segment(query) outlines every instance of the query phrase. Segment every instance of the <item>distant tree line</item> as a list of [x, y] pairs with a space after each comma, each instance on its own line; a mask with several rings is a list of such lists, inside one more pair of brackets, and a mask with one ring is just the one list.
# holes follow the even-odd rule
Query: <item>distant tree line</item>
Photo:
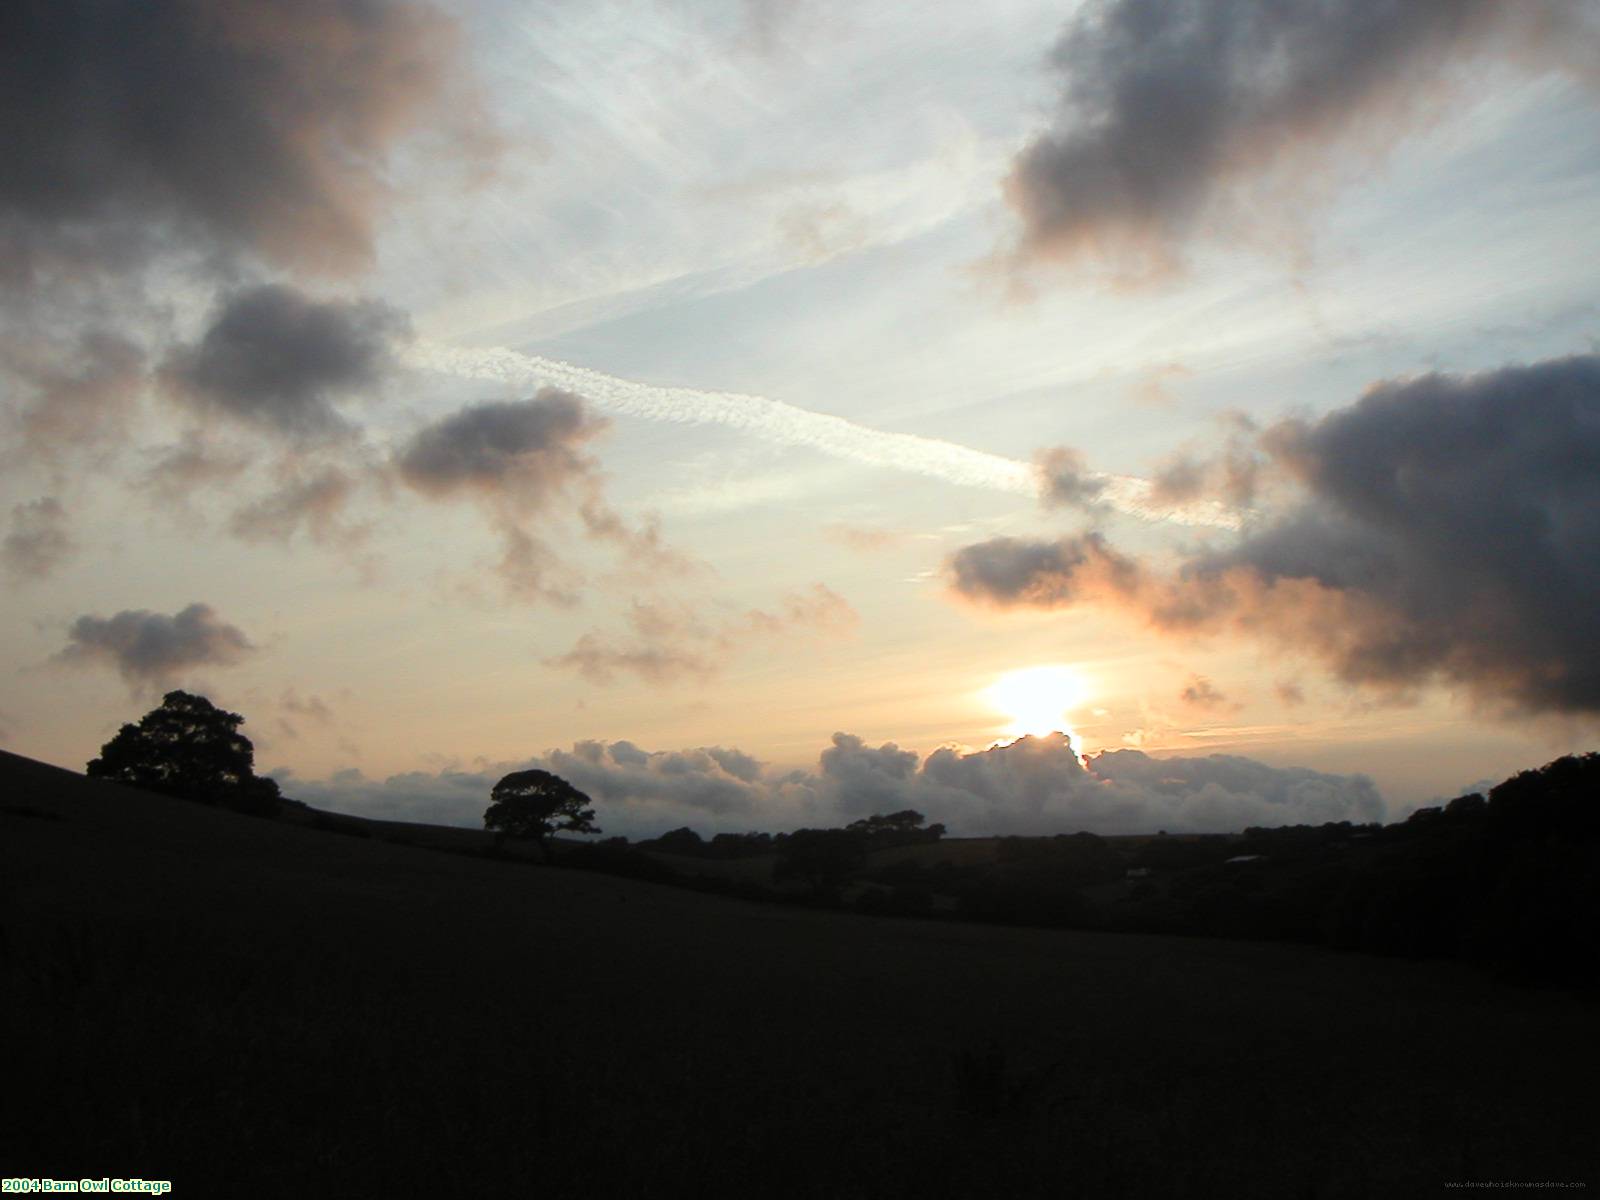
[[[877, 816], [836, 829], [803, 829], [787, 834], [721, 835], [707, 842], [686, 828], [630, 847], [617, 838], [606, 860], [582, 864], [710, 891], [865, 912], [1097, 930], [1296, 941], [1383, 955], [1464, 960], [1522, 979], [1591, 984], [1600, 981], [1600, 754], [1586, 754], [1521, 773], [1484, 795], [1466, 795], [1392, 825], [1339, 823], [1248, 829], [1238, 834], [1104, 838], [1088, 833], [997, 839], [992, 862], [959, 863], [926, 855], [882, 861], [877, 851], [896, 845], [937, 842], [943, 828]], [[760, 854], [773, 856], [772, 886], [691, 873], [651, 855], [708, 859]]]
[[[556, 864], [750, 898], [888, 914], [1116, 931], [1299, 941], [1376, 954], [1464, 960], [1524, 979], [1586, 984], [1600, 983], [1600, 754], [1590, 752], [1518, 774], [1491, 790], [1418, 811], [1399, 824], [1251, 827], [1240, 834], [1104, 838], [1088, 833], [996, 839], [992, 860], [954, 862], [940, 850], [896, 851], [939, 846], [946, 829], [913, 810], [867, 816], [837, 828], [718, 834], [707, 840], [686, 826], [632, 845], [624, 838], [561, 848]], [[238, 730], [244, 719], [187, 692], [172, 691], [136, 724], [124, 725], [87, 766], [88, 776], [255, 815], [279, 815], [298, 805], [281, 797], [275, 781], [254, 774], [253, 745]], [[484, 819], [496, 842], [484, 852], [502, 858], [505, 839], [531, 840], [547, 862], [555, 833], [599, 834], [589, 797], [549, 771], [512, 772], [495, 784]], [[768, 881], [697, 872], [683, 860], [771, 859]], [[362, 820], [323, 813], [312, 826], [367, 836]]]
[[[792, 855], [797, 852], [796, 838], [803, 845], [823, 833], [849, 835], [833, 839], [839, 845], [856, 847], [869, 851], [896, 846], [937, 842], [946, 832], [944, 824], [927, 825], [923, 814], [909, 809], [885, 815], [876, 814], [854, 821], [842, 829], [817, 830], [803, 829], [792, 832], [718, 833], [707, 841], [691, 828], [681, 827], [632, 844], [639, 849], [686, 857], [714, 859], [733, 859], [771, 854]], [[614, 844], [627, 844], [624, 838]]]

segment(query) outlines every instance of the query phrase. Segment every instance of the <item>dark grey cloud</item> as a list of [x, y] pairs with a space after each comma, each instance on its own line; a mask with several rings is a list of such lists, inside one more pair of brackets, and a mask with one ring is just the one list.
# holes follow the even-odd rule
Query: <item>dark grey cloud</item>
[[588, 412], [581, 396], [546, 386], [530, 400], [473, 404], [418, 431], [397, 455], [396, 464], [402, 480], [419, 491], [439, 498], [474, 493], [523, 511], [533, 511], [564, 491], [586, 490], [598, 467], [580, 448], [609, 427], [607, 421]]
[[25, 579], [44, 579], [73, 554], [77, 546], [69, 534], [66, 512], [58, 500], [52, 497], [44, 497], [12, 506], [11, 529], [0, 546], [0, 557], [10, 574]]
[[570, 604], [576, 601], [579, 579], [527, 525], [530, 517], [570, 510], [593, 536], [621, 538], [629, 531], [605, 505], [598, 463], [584, 452], [584, 445], [602, 433], [610, 423], [590, 413], [581, 396], [546, 386], [529, 400], [472, 404], [419, 430], [395, 455], [394, 466], [400, 480], [421, 494], [435, 500], [470, 499], [484, 506], [501, 535], [504, 549], [497, 570], [510, 595], [524, 601]]
[[1585, 355], [1466, 376], [1433, 375], [1374, 386], [1356, 403], [1318, 420], [1285, 423], [1263, 433], [1259, 445], [1298, 490], [1251, 521], [1232, 545], [1190, 553], [1177, 572], [1164, 572], [1122, 555], [1095, 535], [1049, 542], [997, 539], [963, 548], [948, 563], [952, 587], [969, 599], [1002, 606], [1063, 607], [1089, 602], [1124, 608], [1164, 631], [1231, 631], [1268, 638], [1321, 659], [1344, 681], [1401, 693], [1433, 681], [1462, 687], [1493, 708], [1531, 713], [1600, 714], [1600, 483], [1600, 356]]
[[[210, 326], [168, 357], [158, 377], [167, 391], [209, 412], [245, 418], [258, 428], [304, 436], [338, 428], [334, 403], [370, 388], [402, 320], [390, 309], [368, 302], [317, 302], [281, 285], [241, 289], [237, 281], [263, 275], [343, 275], [369, 264], [379, 223], [394, 197], [389, 171], [394, 151], [412, 134], [441, 134], [428, 163], [476, 167], [491, 148], [476, 100], [461, 77], [457, 24], [427, 3], [407, 0], [21, 0], [0, 7], [0, 292], [0, 397], [21, 449], [59, 474], [67, 451], [124, 450], [140, 427], [136, 408], [152, 377], [145, 369], [150, 348], [172, 340], [169, 294], [174, 280], [227, 285]], [[181, 501], [190, 472], [154, 483], [162, 497]]]
[[860, 618], [846, 600], [827, 586], [819, 583], [782, 597], [775, 609], [750, 609], [740, 614], [711, 621], [698, 609], [679, 604], [635, 601], [628, 616], [630, 635], [620, 638], [592, 631], [583, 635], [568, 653], [545, 660], [547, 665], [573, 670], [594, 684], [609, 685], [625, 674], [659, 685], [710, 679], [753, 642], [763, 639], [780, 639], [800, 634], [839, 635], [851, 631]]
[[267, 283], [224, 295], [198, 343], [172, 352], [160, 374], [171, 395], [204, 412], [219, 413], [283, 435], [304, 439], [328, 435], [347, 428], [335, 407], [341, 400], [374, 392], [392, 365], [392, 345], [409, 331], [406, 317], [392, 308], [370, 300], [318, 301], [287, 285]]
[[0, 153], [7, 165], [0, 177], [0, 259], [34, 274], [114, 252], [158, 229], [166, 242], [251, 251], [278, 265], [316, 272], [347, 271], [370, 261], [374, 224], [388, 197], [383, 172], [385, 154], [398, 138], [435, 113], [450, 89], [456, 46], [454, 25], [428, 5], [378, 0], [96, 0], [90, 3], [21, 0], [0, 6]]
[[1091, 471], [1081, 453], [1068, 447], [1053, 447], [1040, 452], [1036, 457], [1035, 465], [1040, 481], [1040, 497], [1048, 507], [1073, 507], [1093, 512], [1098, 510], [1106, 482], [1105, 478]]
[[1237, 831], [1250, 825], [1382, 820], [1386, 809], [1369, 778], [1271, 766], [1235, 756], [1155, 759], [1136, 751], [1111, 751], [1081, 761], [1065, 735], [1031, 737], [978, 752], [944, 748], [924, 759], [891, 743], [875, 747], [855, 735], [836, 733], [813, 769], [781, 771], [738, 751], [716, 746], [680, 751], [647, 751], [630, 742], [586, 741], [521, 762], [507, 762], [475, 772], [414, 773], [378, 782], [350, 772], [326, 781], [285, 784], [289, 794], [312, 803], [360, 813], [478, 826], [493, 781], [512, 770], [535, 765], [562, 775], [594, 799], [605, 832], [644, 837], [687, 824], [705, 833], [792, 829], [804, 825], [837, 824], [871, 813], [913, 808], [965, 835], [1051, 833], [1084, 829], [1101, 833]]
[[1050, 128], [1021, 152], [1008, 182], [1008, 194], [1022, 219], [1021, 256], [1095, 254], [1115, 257], [1123, 270], [1171, 267], [1187, 234], [1217, 219], [1235, 189], [1294, 163], [1298, 178], [1315, 171], [1316, 157], [1336, 138], [1355, 133], [1386, 142], [1420, 112], [1454, 67], [1477, 56], [1497, 55], [1531, 70], [1564, 65], [1591, 72], [1600, 39], [1580, 0], [1192, 0], [1092, 0], [1072, 18], [1051, 55], [1062, 84], [1059, 112]]
[[1117, 553], [1097, 532], [1050, 541], [1000, 537], [960, 548], [946, 563], [952, 589], [966, 598], [1005, 607], [1022, 606], [1044, 608], [1064, 607], [1083, 600], [1131, 594], [1143, 588], [1144, 574], [1138, 563]]
[[241, 630], [220, 620], [210, 605], [195, 603], [170, 616], [145, 610], [125, 610], [108, 618], [86, 615], [78, 617], [69, 628], [68, 643], [55, 657], [58, 662], [76, 665], [103, 663], [113, 666], [135, 690], [166, 683], [193, 667], [234, 665], [256, 649]]

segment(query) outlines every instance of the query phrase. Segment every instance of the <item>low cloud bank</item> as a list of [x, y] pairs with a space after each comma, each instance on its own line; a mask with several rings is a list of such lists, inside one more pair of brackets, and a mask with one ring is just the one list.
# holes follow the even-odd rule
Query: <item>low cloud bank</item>
[[708, 747], [679, 751], [646, 751], [628, 741], [584, 741], [524, 762], [507, 762], [470, 771], [401, 774], [379, 781], [350, 770], [319, 781], [279, 777], [288, 795], [316, 806], [376, 817], [480, 827], [491, 787], [505, 773], [534, 765], [555, 772], [592, 797], [606, 835], [650, 836], [686, 824], [703, 833], [781, 830], [846, 822], [871, 813], [915, 808], [958, 835], [1045, 834], [1083, 830], [1104, 834], [1237, 831], [1248, 826], [1384, 820], [1387, 808], [1369, 777], [1275, 767], [1233, 755], [1157, 759], [1135, 750], [1108, 751], [1081, 762], [1065, 734], [1026, 738], [980, 751], [943, 748], [925, 758], [892, 742], [873, 747], [857, 736], [838, 732], [812, 769], [781, 772], [734, 748]]

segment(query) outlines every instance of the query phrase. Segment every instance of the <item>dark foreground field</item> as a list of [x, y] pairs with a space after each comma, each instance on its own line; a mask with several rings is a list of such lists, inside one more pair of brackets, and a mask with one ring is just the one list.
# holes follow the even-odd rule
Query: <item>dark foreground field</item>
[[545, 1196], [1370, 1196], [1436, 1194], [1450, 1181], [1599, 1181], [1595, 1087], [1600, 1071], [1594, 1004], [1563, 992], [1513, 989], [1455, 965], [1410, 963], [1281, 946], [880, 919], [750, 904], [595, 875], [451, 855], [260, 820], [114, 787], [0, 753], [0, 882], [4, 1011], [0, 1175], [171, 1178], [174, 1196], [536, 1193]]

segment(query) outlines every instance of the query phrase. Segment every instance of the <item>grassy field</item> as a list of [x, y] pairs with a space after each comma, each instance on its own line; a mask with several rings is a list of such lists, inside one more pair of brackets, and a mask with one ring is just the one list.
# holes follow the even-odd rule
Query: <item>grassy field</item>
[[545, 1196], [1125, 1196], [1362, 1197], [1434, 1193], [1455, 1180], [1600, 1180], [1595, 1146], [1596, 1006], [1573, 995], [1500, 986], [1464, 968], [1347, 956], [1295, 947], [878, 919], [748, 903], [579, 872], [457, 855], [242, 816], [130, 791], [0, 753], [0, 946], [6, 1110], [0, 1128], [0, 1174], [171, 1178], [175, 1195], [446, 1196], [529, 1190]]

